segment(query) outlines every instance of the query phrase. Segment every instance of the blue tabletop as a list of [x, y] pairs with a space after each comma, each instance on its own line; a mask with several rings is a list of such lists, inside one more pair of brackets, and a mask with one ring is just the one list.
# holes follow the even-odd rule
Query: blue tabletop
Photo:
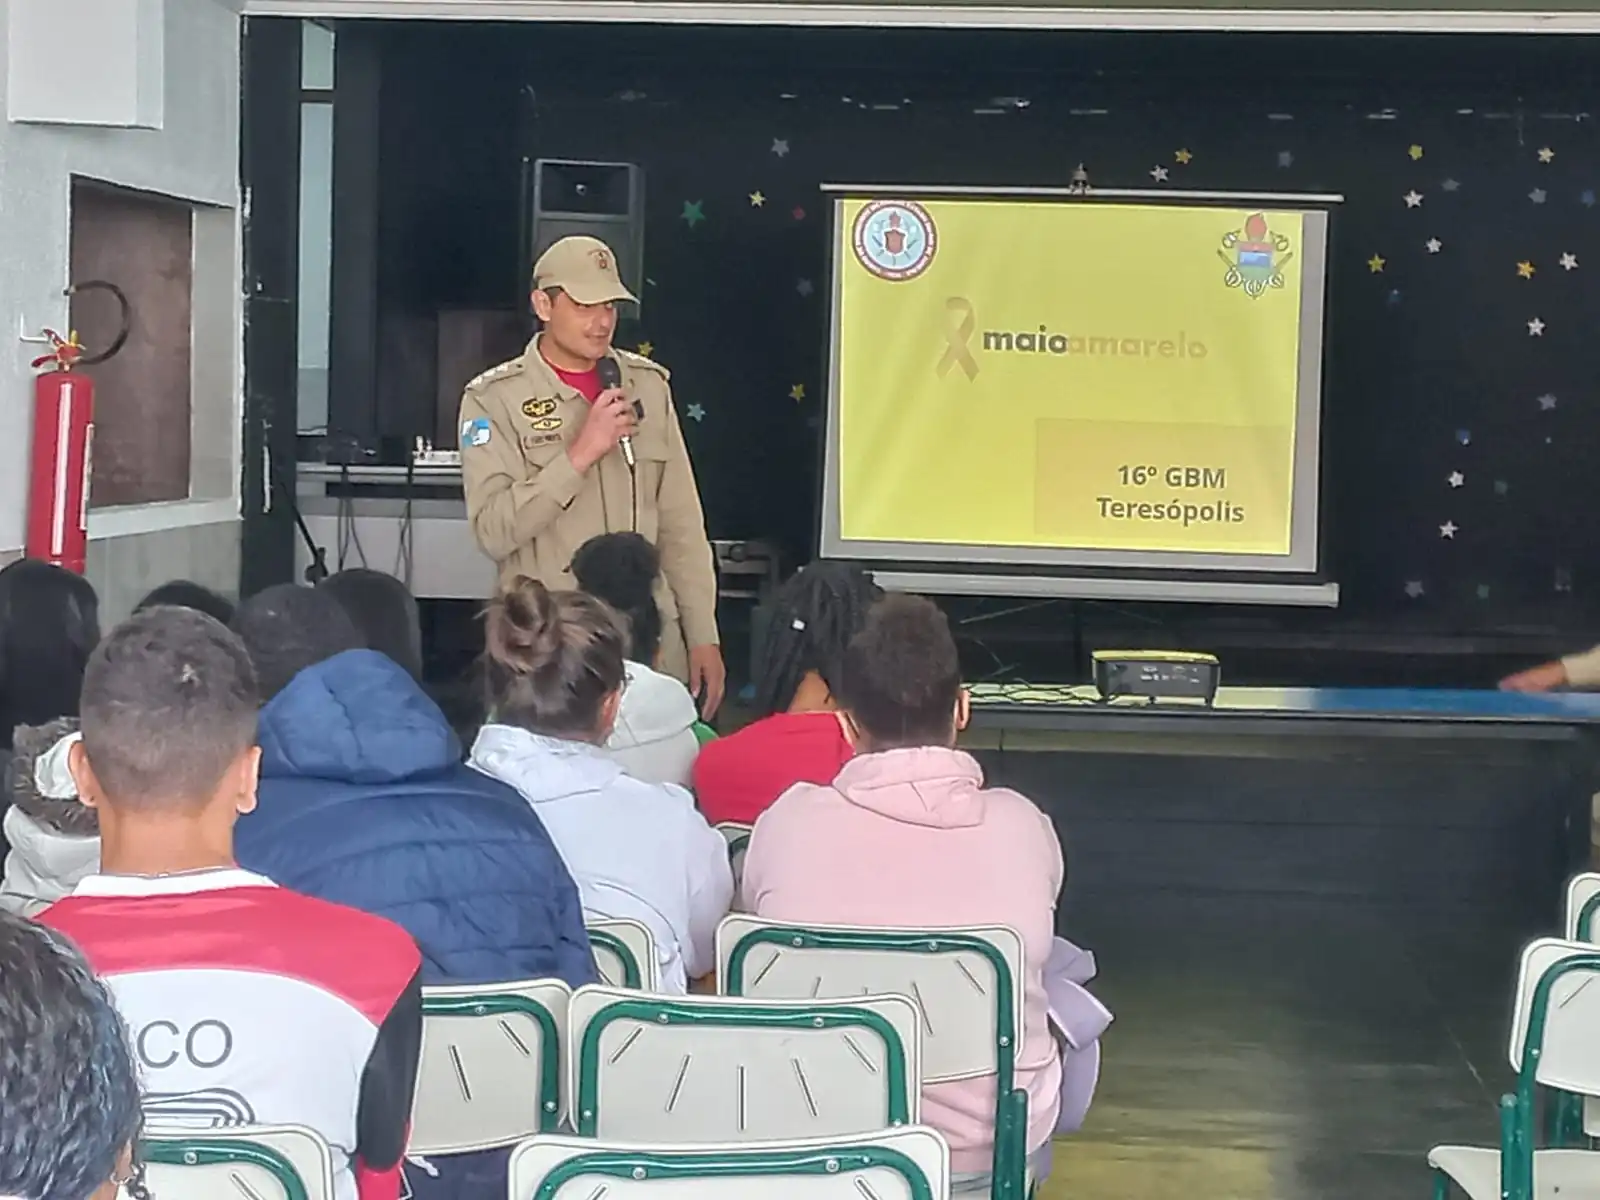
[[1432, 718], [1467, 721], [1544, 722], [1575, 724], [1600, 723], [1600, 693], [1562, 693], [1524, 694], [1489, 690], [1398, 688], [1274, 688], [1222, 687], [1210, 709], [1194, 701], [1165, 701], [1152, 705], [1138, 700], [1101, 704], [1092, 686], [1008, 684], [973, 684], [973, 702], [978, 708], [1001, 709], [1093, 706], [1104, 711], [1140, 707], [1159, 712], [1184, 712], [1276, 716], [1297, 714], [1359, 718]]

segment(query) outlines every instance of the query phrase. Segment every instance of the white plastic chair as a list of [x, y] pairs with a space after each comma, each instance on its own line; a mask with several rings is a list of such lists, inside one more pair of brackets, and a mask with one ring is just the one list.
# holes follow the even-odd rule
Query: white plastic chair
[[542, 1137], [525, 1142], [514, 1151], [509, 1164], [509, 1200], [696, 1200], [882, 1200], [944, 1200], [949, 1194], [948, 1146], [935, 1130], [913, 1126], [856, 1137], [737, 1144], [642, 1146], [571, 1137]]
[[146, 1166], [146, 1181], [152, 1194], [166, 1200], [332, 1200], [334, 1193], [332, 1154], [326, 1141], [312, 1129], [298, 1126], [242, 1126], [216, 1129], [148, 1132], [141, 1142], [141, 1154]]
[[534, 1134], [559, 1130], [562, 1117], [563, 1050], [571, 990], [562, 980], [539, 980], [491, 985], [432, 987], [423, 989], [423, 1036], [409, 1150], [414, 1155], [449, 1155], [512, 1145]]
[[1014, 1085], [1014, 1067], [1023, 1027], [1023, 945], [1020, 933], [1005, 926], [929, 930], [818, 926], [770, 922], [737, 913], [724, 919], [717, 932], [718, 981], [723, 993], [765, 1000], [799, 997], [847, 997], [865, 992], [907, 994], [917, 1002], [922, 1030], [923, 1079], [926, 1084], [995, 1075], [997, 1082], [993, 1176], [995, 1197], [1020, 1200], [1027, 1192], [1027, 1093]]
[[733, 1142], [802, 1136], [843, 1136], [917, 1121], [921, 1079], [916, 1007], [904, 996], [857, 997], [847, 1001], [753, 1001], [713, 996], [658, 997], [603, 987], [586, 987], [575, 992], [569, 1018], [568, 1090], [571, 1125], [579, 1135], [643, 1143]]
[[1600, 976], [1600, 946], [1545, 937], [1532, 942], [1522, 951], [1509, 1042], [1509, 1059], [1518, 1076], [1515, 1093], [1501, 1097], [1501, 1133], [1499, 1149], [1443, 1145], [1429, 1151], [1428, 1162], [1435, 1172], [1434, 1196], [1439, 1200], [1448, 1197], [1452, 1183], [1473, 1200], [1568, 1200], [1600, 1194], [1600, 1152], [1583, 1149], [1542, 1149], [1536, 1147], [1535, 1103], [1541, 1086], [1588, 1098], [1600, 1095]]
[[601, 981], [608, 986], [653, 992], [660, 985], [660, 967], [653, 935], [648, 926], [634, 919], [618, 918], [587, 923], [587, 930]]
[[753, 826], [735, 822], [721, 822], [714, 827], [728, 843], [729, 857], [737, 896], [741, 884], [744, 861], [748, 848]]
[[1596, 923], [1596, 915], [1600, 910], [1600, 873], [1586, 872], [1573, 876], [1567, 883], [1565, 910], [1565, 936], [1568, 940], [1591, 943], [1600, 942], [1600, 930]]

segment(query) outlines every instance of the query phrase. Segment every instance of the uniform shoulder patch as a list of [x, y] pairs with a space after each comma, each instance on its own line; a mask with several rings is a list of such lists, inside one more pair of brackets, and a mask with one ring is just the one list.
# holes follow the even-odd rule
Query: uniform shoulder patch
[[636, 353], [619, 348], [613, 348], [613, 352], [632, 366], [652, 372], [664, 379], [670, 379], [670, 371], [659, 363]]
[[485, 371], [471, 380], [466, 386], [466, 390], [474, 390], [491, 383], [521, 374], [524, 369], [523, 361], [519, 358], [498, 365]]

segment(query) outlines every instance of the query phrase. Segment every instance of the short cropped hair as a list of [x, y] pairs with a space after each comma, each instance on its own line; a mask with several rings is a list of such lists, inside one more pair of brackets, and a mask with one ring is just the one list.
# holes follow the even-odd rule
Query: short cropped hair
[[68, 942], [44, 927], [0, 911], [0, 1085], [0, 1194], [38, 1200], [83, 1200], [113, 1177], [120, 1153], [136, 1139], [141, 1129], [140, 1090], [123, 1025], [107, 991]]
[[132, 617], [112, 631], [92, 655], [85, 674], [80, 717], [84, 752], [111, 804], [131, 806], [199, 802], [209, 799], [227, 770], [254, 742], [259, 702], [252, 663], [241, 641], [219, 622], [194, 610], [159, 606]]
[[224, 624], [231, 623], [236, 610], [235, 604], [221, 593], [189, 580], [181, 579], [167, 582], [154, 589], [138, 602], [133, 611], [140, 612], [157, 606], [172, 606], [188, 608], [205, 614]]
[[416, 600], [403, 581], [393, 575], [367, 568], [350, 568], [332, 575], [317, 585], [318, 590], [335, 597], [363, 638], [366, 647], [387, 656], [420, 682], [423, 676], [423, 659], [420, 617]]
[[572, 572], [581, 590], [604, 601], [627, 620], [630, 659], [648, 665], [655, 663], [661, 643], [663, 622], [654, 594], [654, 586], [661, 569], [659, 551], [649, 540], [635, 532], [614, 532], [595, 536], [582, 544], [572, 557]]
[[946, 617], [932, 602], [920, 597], [895, 595], [882, 600], [867, 617], [864, 627], [851, 641], [843, 656], [839, 700], [856, 724], [877, 748], [948, 745], [954, 732], [955, 710], [963, 687], [957, 649]]
[[301, 671], [349, 650], [366, 648], [366, 642], [341, 603], [330, 593], [293, 584], [272, 585], [244, 601], [239, 607], [231, 626], [243, 641], [253, 662], [263, 703], [276, 697]]

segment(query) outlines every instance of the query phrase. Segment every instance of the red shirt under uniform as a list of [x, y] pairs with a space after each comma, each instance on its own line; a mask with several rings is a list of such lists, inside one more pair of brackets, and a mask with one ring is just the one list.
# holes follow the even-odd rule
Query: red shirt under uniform
[[597, 367], [581, 372], [565, 370], [554, 365], [547, 358], [545, 361], [555, 375], [564, 383], [576, 391], [592, 404], [596, 401], [602, 390]]
[[333, 1149], [336, 1200], [395, 1200], [401, 1189], [401, 1171], [421, 1043], [420, 954], [408, 933], [382, 918], [288, 891], [249, 871], [230, 868], [153, 877], [92, 875], [38, 919], [71, 938], [109, 985], [129, 1031], [145, 1089], [144, 1108], [151, 1130], [295, 1123], [317, 1130]]
[[776, 714], [756, 722], [735, 733], [704, 744], [693, 768], [694, 789], [702, 814], [713, 824], [725, 822], [752, 824], [786, 789], [800, 783], [830, 784], [854, 752], [838, 714], [830, 712]]

